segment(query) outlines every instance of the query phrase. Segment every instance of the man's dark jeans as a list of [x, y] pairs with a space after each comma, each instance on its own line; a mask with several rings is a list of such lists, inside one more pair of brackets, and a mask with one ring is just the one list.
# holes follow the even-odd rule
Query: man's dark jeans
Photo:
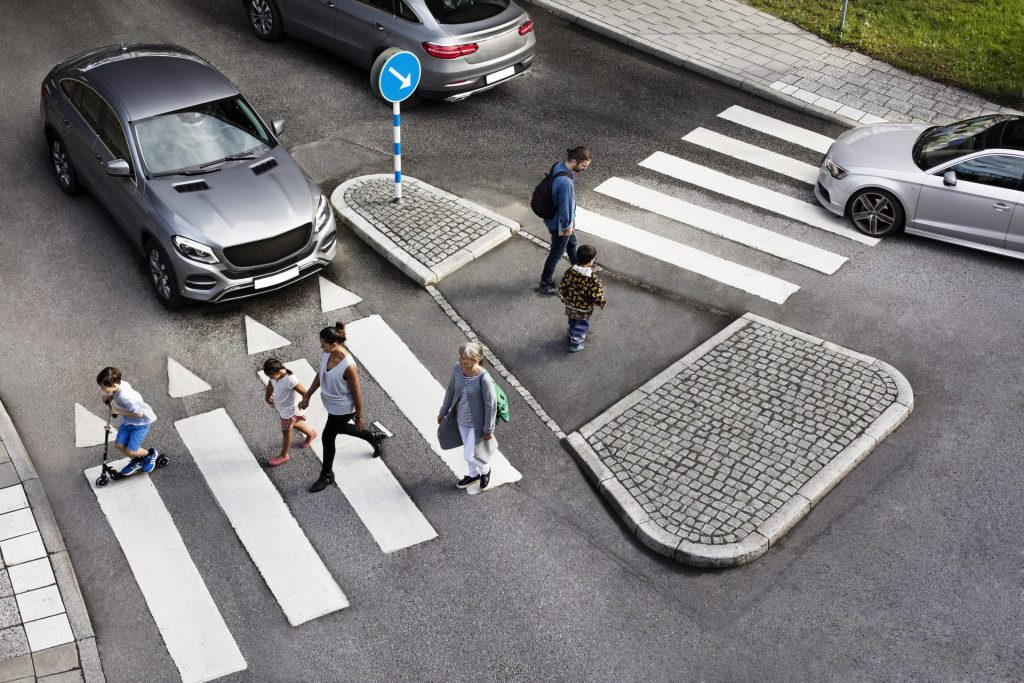
[[577, 239], [575, 229], [569, 236], [560, 236], [555, 232], [550, 232], [551, 238], [550, 251], [544, 265], [541, 280], [541, 286], [551, 286], [555, 285], [553, 278], [554, 271], [563, 254], [567, 254], [572, 265], [577, 265]]

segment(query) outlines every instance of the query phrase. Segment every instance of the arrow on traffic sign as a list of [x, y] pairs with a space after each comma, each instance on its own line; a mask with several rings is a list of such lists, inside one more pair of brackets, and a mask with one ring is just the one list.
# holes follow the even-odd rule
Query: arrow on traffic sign
[[388, 72], [394, 76], [399, 79], [402, 84], [400, 89], [405, 89], [411, 86], [411, 74], [404, 76], [392, 67], [388, 67]]

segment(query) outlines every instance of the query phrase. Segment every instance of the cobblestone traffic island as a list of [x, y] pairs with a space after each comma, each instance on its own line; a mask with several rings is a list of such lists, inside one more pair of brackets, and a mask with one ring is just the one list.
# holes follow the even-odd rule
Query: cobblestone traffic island
[[519, 224], [473, 203], [410, 177], [402, 176], [402, 204], [394, 203], [393, 175], [388, 174], [358, 176], [337, 187], [331, 197], [331, 202], [343, 221], [367, 243], [416, 282], [424, 286], [436, 284], [446, 276], [499, 245], [521, 229]]
[[748, 313], [565, 440], [580, 465], [640, 541], [658, 552], [690, 565], [720, 567], [745, 564], [765, 553], [913, 410], [913, 393], [905, 377], [888, 364]]

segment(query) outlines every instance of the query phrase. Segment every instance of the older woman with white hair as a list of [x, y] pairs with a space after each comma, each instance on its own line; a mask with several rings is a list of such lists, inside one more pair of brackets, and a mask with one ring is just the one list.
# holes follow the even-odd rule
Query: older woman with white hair
[[438, 418], [438, 440], [443, 449], [462, 447], [464, 457], [468, 466], [468, 474], [457, 483], [457, 488], [464, 489], [479, 481], [481, 491], [488, 486], [490, 478], [490, 456], [496, 449], [496, 441], [493, 436], [497, 412], [497, 400], [492, 378], [483, 368], [483, 347], [477, 342], [469, 342], [459, 347], [459, 359], [453, 368]]

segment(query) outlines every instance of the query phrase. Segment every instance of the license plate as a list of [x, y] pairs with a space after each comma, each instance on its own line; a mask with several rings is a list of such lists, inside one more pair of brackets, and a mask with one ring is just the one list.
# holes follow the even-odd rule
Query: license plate
[[299, 268], [297, 265], [285, 271], [263, 278], [254, 279], [253, 283], [256, 290], [262, 289], [286, 282], [299, 276]]
[[497, 72], [490, 74], [485, 77], [485, 83], [490, 84], [502, 80], [514, 75], [515, 71], [515, 66], [511, 66]]

